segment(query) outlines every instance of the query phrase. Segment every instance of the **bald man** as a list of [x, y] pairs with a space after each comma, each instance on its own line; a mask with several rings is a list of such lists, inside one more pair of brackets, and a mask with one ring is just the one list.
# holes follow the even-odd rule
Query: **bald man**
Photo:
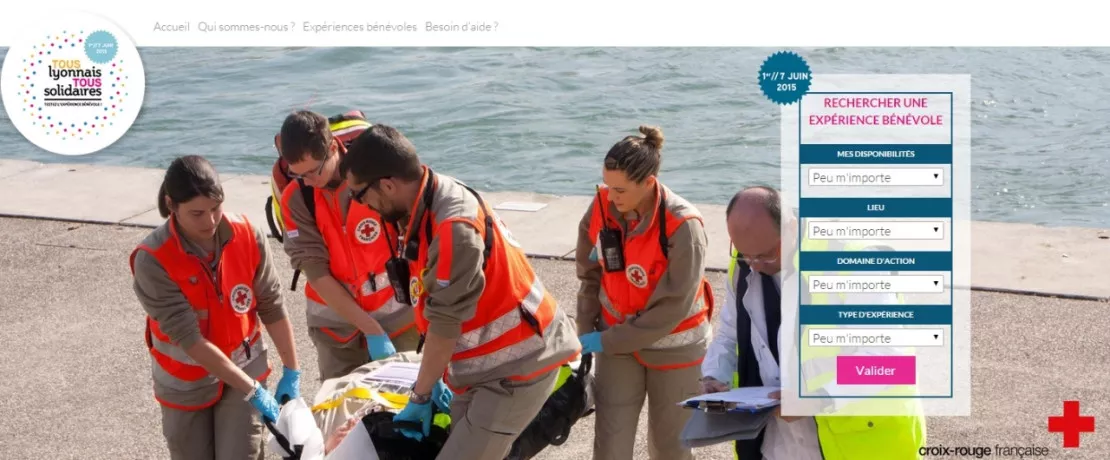
[[[742, 256], [739, 266], [726, 286], [726, 304], [720, 312], [720, 323], [702, 366], [703, 377], [701, 381], [703, 392], [728, 391], [735, 373], [739, 374], [739, 386], [780, 386], [779, 357], [779, 328], [782, 315], [780, 296], [783, 274], [783, 259], [781, 249], [782, 207], [779, 193], [771, 187], [755, 186], [742, 190], [733, 197], [726, 208], [727, 230], [732, 244]], [[739, 460], [821, 460], [822, 454], [813, 417], [785, 417], [777, 413], [755, 440], [734, 442]], [[787, 228], [796, 228], [792, 218]]]
[[[791, 213], [784, 223], [779, 193], [770, 187], [757, 186], [744, 189], [735, 195], [726, 208], [727, 230], [733, 246], [741, 254], [726, 286], [726, 304], [719, 314], [720, 322], [703, 364], [702, 392], [726, 391], [731, 387], [782, 386], [779, 370], [781, 338], [779, 333], [782, 314], [780, 295], [783, 278], [795, 280], [794, 253], [782, 254], [782, 233], [788, 238], [786, 248], [797, 247], [797, 222]], [[788, 460], [863, 459], [916, 460], [920, 458], [918, 450], [925, 443], [925, 421], [919, 410], [915, 415], [887, 417], [848, 416], [785, 417], [777, 410], [757, 439], [733, 442], [738, 460]], [[893, 294], [849, 294], [844, 304], [857, 305], [893, 304], [899, 302]], [[873, 386], [842, 385], [830, 380], [824, 394], [861, 395], [874, 393]], [[853, 355], [871, 354], [886, 355], [895, 352], [884, 347], [867, 347], [862, 351], [856, 350]], [[819, 380], [821, 374], [836, 371], [827, 365], [814, 367], [813, 372]], [[837, 398], [831, 402], [837, 406], [845, 400]], [[879, 250], [865, 245], [862, 250]], [[779, 392], [773, 392], [770, 397], [779, 397]], [[836, 247], [848, 247], [835, 242]], [[864, 426], [868, 429], [847, 428]]]

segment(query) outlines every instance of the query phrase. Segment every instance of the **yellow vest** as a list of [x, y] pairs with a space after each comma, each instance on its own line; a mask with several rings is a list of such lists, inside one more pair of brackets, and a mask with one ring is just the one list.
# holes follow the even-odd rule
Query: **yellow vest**
[[[836, 415], [815, 416], [820, 447], [825, 460], [915, 460], [923, 458], [919, 451], [925, 445], [926, 433], [926, 421], [912, 385], [894, 386], [880, 394], [884, 396], [909, 396], [909, 399], [887, 399], [877, 403], [875, 399], [861, 399], [837, 410]], [[812, 365], [820, 361], [835, 361], [841, 349], [837, 347], [810, 347], [807, 341], [800, 341], [801, 356], [806, 358], [801, 366]], [[877, 405], [906, 404], [906, 412], [916, 414], [911, 416], [889, 416], [845, 415], [855, 413], [866, 413]], [[820, 367], [830, 370], [817, 375], [811, 375], [804, 383], [808, 392], [823, 387], [835, 379], [835, 365]], [[844, 293], [838, 294], [840, 302], [830, 302], [831, 298], [829, 293], [812, 293], [810, 304], [825, 305], [842, 303], [846, 297]], [[828, 250], [829, 240], [811, 240], [807, 238], [802, 240], [802, 249], [809, 251]], [[735, 285], [738, 254], [733, 248], [728, 273], [728, 282]], [[847, 244], [844, 249], [849, 251], [866, 249], [868, 244]], [[740, 375], [734, 369], [732, 387], [740, 387]], [[799, 267], [799, 252], [795, 252], [793, 263], [795, 268]], [[739, 300], [744, 293], [737, 293], [737, 308], [741, 308]], [[803, 328], [802, 338], [806, 336], [808, 325]], [[899, 303], [904, 302], [903, 297], [899, 294]], [[736, 352], [740, 360], [740, 351], [738, 345]], [[803, 279], [808, 280], [808, 275], [803, 274]]]

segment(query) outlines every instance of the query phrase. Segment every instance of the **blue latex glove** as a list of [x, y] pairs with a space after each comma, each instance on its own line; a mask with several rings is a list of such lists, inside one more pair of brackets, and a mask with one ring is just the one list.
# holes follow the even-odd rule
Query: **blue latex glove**
[[282, 405], [289, 401], [300, 397], [299, 379], [301, 374], [299, 370], [294, 370], [283, 366], [283, 373], [276, 389], [275, 398]]
[[442, 379], [438, 380], [433, 389], [431, 400], [435, 403], [440, 412], [450, 415], [450, 408], [454, 393], [445, 384]]
[[580, 342], [583, 346], [582, 351], [583, 354], [592, 353], [601, 353], [603, 350], [601, 339], [601, 332], [594, 331], [583, 335], [579, 337]]
[[365, 335], [369, 353], [371, 360], [376, 361], [383, 359], [396, 354], [396, 349], [388, 336], [383, 334], [384, 335]]
[[430, 400], [422, 404], [418, 404], [411, 402], [407, 403], [403, 410], [393, 418], [393, 422], [414, 422], [422, 424], [423, 433], [411, 429], [403, 428], [398, 429], [404, 436], [419, 441], [424, 437], [429, 435], [433, 417], [432, 412], [432, 400]]
[[259, 411], [263, 418], [272, 422], [276, 422], [278, 418], [280, 410], [280, 406], [274, 398], [259, 382], [255, 381], [254, 388], [254, 392], [249, 401], [255, 409]]

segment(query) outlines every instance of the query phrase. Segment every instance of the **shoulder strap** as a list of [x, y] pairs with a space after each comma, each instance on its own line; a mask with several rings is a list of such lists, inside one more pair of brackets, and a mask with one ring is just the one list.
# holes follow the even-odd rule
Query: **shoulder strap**
[[273, 194], [269, 197], [267, 197], [264, 209], [266, 216], [267, 224], [272, 235], [279, 243], [283, 243], [283, 232], [279, 230], [278, 226], [275, 221], [275, 215], [274, 206], [275, 200]]
[[474, 195], [478, 202], [479, 208], [484, 216], [485, 234], [483, 256], [483, 271], [486, 267], [493, 247], [493, 236], [494, 226], [493, 219], [491, 215], [492, 210], [487, 210], [484, 201], [478, 192], [460, 181], [455, 181]]
[[669, 241], [667, 233], [666, 220], [665, 214], [666, 210], [665, 203], [666, 197], [661, 186], [660, 191], [659, 206], [657, 210], [657, 223], [659, 227], [659, 242], [661, 250], [665, 258], [669, 258]]
[[[297, 179], [302, 197], [309, 214], [315, 216], [315, 190], [310, 186], [304, 183], [303, 179]], [[295, 268], [293, 275], [292, 282], [290, 288], [291, 291], [295, 291], [298, 283], [301, 270]]]
[[304, 202], [308, 211], [311, 215], [315, 216], [315, 194], [313, 188], [304, 183], [303, 179], [297, 179]]

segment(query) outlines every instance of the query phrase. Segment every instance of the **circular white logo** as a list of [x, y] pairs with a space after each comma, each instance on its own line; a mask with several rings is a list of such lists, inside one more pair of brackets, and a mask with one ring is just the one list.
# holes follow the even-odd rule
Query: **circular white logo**
[[237, 284], [232, 290], [230, 294], [230, 303], [234, 311], [240, 314], [244, 314], [248, 312], [253, 302], [253, 292], [249, 286], [245, 284]]
[[10, 47], [0, 70], [0, 92], [7, 115], [20, 133], [33, 144], [52, 153], [71, 156], [89, 154], [102, 150], [120, 139], [132, 126], [141, 108], [145, 93], [145, 74], [139, 53], [126, 34], [114, 24], [96, 15], [66, 13], [41, 21], [27, 21], [28, 27]]
[[368, 244], [374, 242], [379, 237], [380, 231], [380, 224], [376, 219], [370, 218], [365, 218], [358, 223], [355, 232], [356, 237], [361, 243]]
[[648, 281], [646, 272], [639, 264], [632, 264], [627, 267], [626, 272], [627, 279], [635, 286], [639, 288], [644, 288], [647, 284]]

